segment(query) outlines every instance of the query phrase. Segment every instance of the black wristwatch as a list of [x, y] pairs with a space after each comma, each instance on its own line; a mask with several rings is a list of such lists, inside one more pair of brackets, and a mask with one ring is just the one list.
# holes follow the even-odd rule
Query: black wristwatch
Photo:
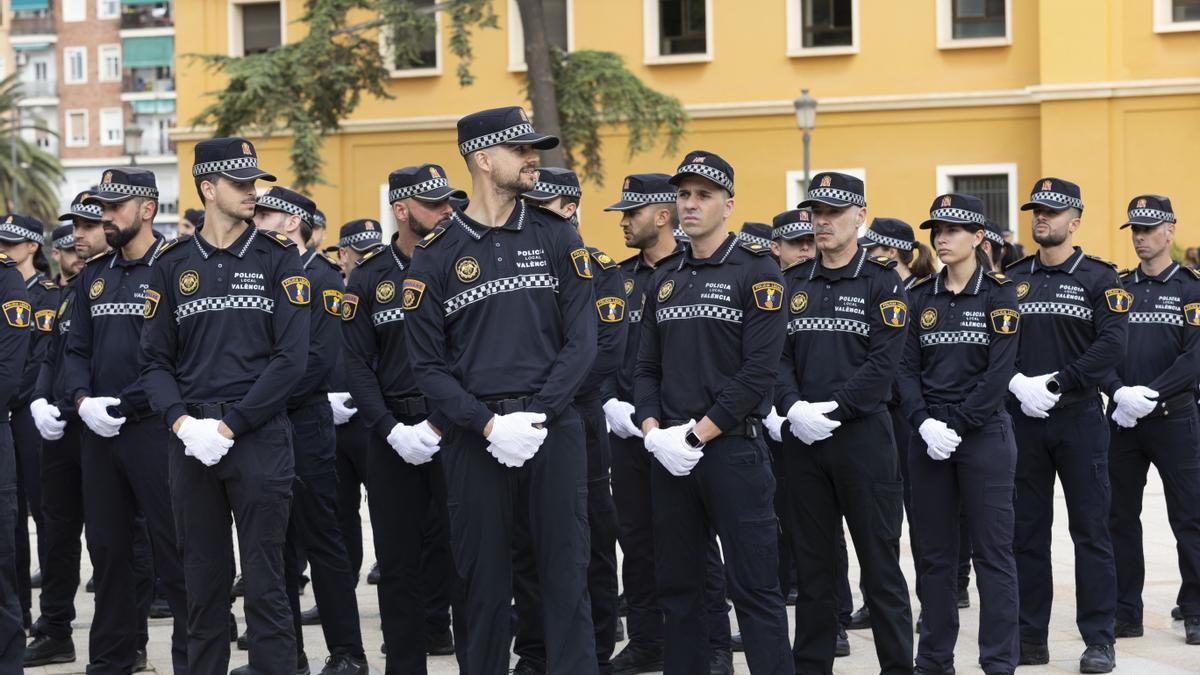
[[689, 431], [685, 436], [684, 441], [691, 447], [695, 449], [701, 448], [705, 445], [693, 431]]
[[1056, 378], [1052, 376], [1047, 380], [1046, 385], [1047, 390], [1051, 393], [1056, 394], [1060, 393], [1061, 389], [1061, 384]]

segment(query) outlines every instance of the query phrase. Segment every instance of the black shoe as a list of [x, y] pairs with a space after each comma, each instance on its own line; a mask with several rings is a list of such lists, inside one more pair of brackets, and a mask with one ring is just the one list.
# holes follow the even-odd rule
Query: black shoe
[[320, 625], [321, 621], [318, 607], [314, 605], [311, 609], [302, 611], [301, 616], [301, 625]]
[[968, 588], [963, 588], [958, 591], [957, 598], [957, 607], [960, 609], [968, 608], [971, 606], [971, 602]]
[[1180, 607], [1177, 604], [1171, 611], [1171, 618], [1174, 620], [1183, 620], [1184, 618]]
[[1021, 642], [1020, 645], [1020, 653], [1018, 665], [1043, 665], [1049, 662], [1048, 646], [1045, 644], [1038, 644]]
[[914, 629], [914, 634], [920, 635], [922, 629], [923, 623], [923, 610], [921, 610], [918, 615], [917, 621], [915, 622]]
[[149, 608], [149, 618], [153, 619], [172, 618], [173, 614], [169, 604], [165, 598], [160, 596], [156, 596]]
[[654, 650], [635, 643], [631, 643], [611, 659], [611, 664], [615, 675], [638, 675], [642, 673], [662, 671], [663, 667], [662, 650]]
[[847, 633], [844, 627], [839, 626], [835, 650], [835, 657], [841, 657], [850, 656], [851, 650]]
[[298, 654], [296, 669], [297, 675], [311, 675], [311, 672], [306, 653], [302, 651]]
[[985, 671], [985, 675], [1014, 675], [1014, 671]]
[[526, 658], [521, 658], [511, 672], [514, 675], [545, 675], [546, 671], [544, 664], [538, 663]]
[[744, 644], [742, 634], [739, 632], [732, 633], [730, 641], [731, 649], [734, 652], [744, 652]]
[[379, 583], [381, 574], [379, 568], [378, 561], [372, 567], [369, 572], [367, 579], [368, 584], [372, 585], [376, 585]]
[[1191, 617], [1185, 620], [1185, 626], [1186, 644], [1191, 645], [1200, 645], [1200, 617]]
[[229, 616], [229, 642], [237, 642], [239, 635], [236, 619], [232, 611]]
[[320, 675], [367, 675], [368, 667], [365, 658], [356, 658], [339, 654], [328, 657], [325, 662], [325, 665], [321, 671]]
[[618, 600], [617, 611], [619, 617], [626, 617], [628, 614], [628, 605], [624, 593], [622, 593], [618, 596]]
[[913, 675], [955, 675], [955, 670], [953, 666], [946, 670], [937, 670], [916, 666], [913, 671]]
[[146, 672], [152, 670], [148, 662], [147, 653], [146, 649], [138, 649], [135, 653], [134, 665], [131, 672]]
[[95, 581], [93, 576], [86, 582], [85, 589], [87, 593], [95, 593]]
[[62, 663], [71, 663], [77, 659], [72, 638], [57, 639], [44, 635], [38, 635], [25, 647], [23, 666], [28, 667]]
[[301, 575], [300, 580], [299, 594], [303, 595], [306, 591], [306, 589], [310, 582], [310, 578], [306, 575]]
[[30, 584], [31, 588], [36, 589], [40, 589], [42, 585], [43, 579], [43, 575], [40, 567], [30, 578]]
[[385, 656], [387, 655], [387, 649], [386, 642], [381, 642], [381, 654]]
[[452, 632], [448, 627], [445, 630], [435, 634], [426, 636], [426, 654], [430, 656], [446, 656], [455, 654], [455, 646]]
[[235, 578], [231, 588], [231, 597], [235, 598], [244, 596], [245, 590], [245, 584], [242, 576], [238, 574]]
[[244, 632], [236, 638], [237, 648], [243, 651], [248, 651], [249, 645], [247, 633], [248, 633], [248, 629], [247, 632]]
[[851, 615], [849, 624], [845, 627], [852, 630], [871, 629], [871, 618], [869, 609], [864, 605]]
[[785, 599], [785, 604], [790, 606], [794, 606], [798, 599], [798, 591], [794, 588], [788, 592]]
[[732, 652], [721, 649], [713, 652], [709, 666], [709, 675], [733, 675], [734, 672]]
[[1144, 627], [1142, 623], [1127, 622], [1119, 620], [1115, 620], [1114, 632], [1115, 638], [1129, 638], [1142, 637], [1144, 634]]
[[616, 624], [616, 628], [614, 638], [615, 643], [625, 641], [626, 635], [624, 623], [621, 618], [618, 617]]
[[1080, 659], [1080, 673], [1110, 673], [1115, 667], [1115, 649], [1113, 645], [1088, 645]]

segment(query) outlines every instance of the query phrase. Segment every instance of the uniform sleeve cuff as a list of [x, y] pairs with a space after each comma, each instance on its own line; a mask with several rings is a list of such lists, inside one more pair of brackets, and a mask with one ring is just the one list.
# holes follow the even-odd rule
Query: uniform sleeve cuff
[[635, 408], [635, 421], [640, 429], [646, 420], [653, 418], [661, 423], [662, 418], [660, 409], [656, 406], [639, 406]]
[[801, 400], [798, 394], [786, 394], [779, 401], [776, 409], [779, 415], [786, 417], [793, 405]]
[[234, 409], [228, 412], [222, 420], [227, 427], [231, 430], [235, 437], [240, 436], [250, 429], [250, 424], [238, 410]]
[[384, 414], [374, 425], [374, 431], [385, 440], [399, 421], [391, 414]]
[[480, 403], [477, 411], [472, 415], [470, 428], [482, 436], [486, 427], [494, 415], [494, 414], [481, 403]]
[[927, 420], [931, 418], [928, 412], [925, 408], [921, 408], [912, 414], [910, 418], [910, 422], [912, 425], [913, 429], [917, 429]]
[[1066, 392], [1078, 387], [1078, 380], [1073, 375], [1068, 372], [1062, 372], [1055, 376], [1060, 385], [1061, 392]]
[[841, 397], [836, 395], [832, 398], [838, 405], [836, 409], [826, 415], [827, 418], [833, 421], [845, 421], [849, 416], [849, 412], [847, 402]]
[[707, 411], [706, 415], [722, 432], [734, 428], [740, 421], [719, 404], [715, 404]]
[[172, 428], [175, 421], [188, 414], [185, 404], [181, 402], [170, 405], [167, 409], [164, 415], [164, 418], [168, 428]]

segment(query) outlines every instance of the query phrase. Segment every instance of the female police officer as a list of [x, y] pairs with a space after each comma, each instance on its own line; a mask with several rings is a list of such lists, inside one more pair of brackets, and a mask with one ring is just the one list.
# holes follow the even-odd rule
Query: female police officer
[[1013, 507], [1012, 500], [1016, 454], [1011, 421], [1003, 405], [1016, 354], [1019, 318], [1015, 291], [1009, 279], [990, 271], [987, 259], [979, 247], [985, 236], [982, 201], [962, 194], [939, 195], [921, 229], [933, 229], [931, 241], [945, 269], [912, 285], [909, 304], [917, 325], [909, 330], [899, 379], [903, 409], [920, 435], [913, 437], [908, 459], [912, 483], [912, 516], [922, 558], [920, 594], [924, 615], [916, 672], [953, 673], [953, 651], [958, 629], [955, 575], [959, 546], [959, 502], [968, 521], [981, 596], [979, 645], [981, 665], [986, 673], [1012, 673], [1018, 662], [1016, 566], [1012, 550]]

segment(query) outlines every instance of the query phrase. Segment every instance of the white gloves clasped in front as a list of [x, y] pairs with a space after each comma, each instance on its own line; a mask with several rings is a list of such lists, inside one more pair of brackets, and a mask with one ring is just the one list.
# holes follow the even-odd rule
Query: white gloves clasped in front
[[688, 476], [703, 456], [702, 449], [691, 447], [684, 438], [695, 425], [695, 420], [690, 419], [688, 423], [666, 428], [656, 428], [646, 433], [644, 443], [646, 448], [668, 472], [677, 477]]
[[934, 460], [944, 460], [949, 458], [961, 442], [961, 437], [945, 423], [939, 420], [928, 418], [920, 425], [919, 432], [927, 447], [927, 454]]
[[763, 420], [763, 425], [767, 430], [770, 437], [777, 442], [782, 442], [782, 426], [786, 419], [778, 414], [776, 409], [773, 405], [768, 414]]
[[830, 438], [834, 430], [841, 426], [841, 422], [829, 419], [825, 416], [838, 408], [838, 404], [833, 401], [811, 403], [804, 401], [797, 401], [787, 412], [787, 419], [790, 423], [792, 433], [800, 440], [807, 445]]
[[64, 434], [64, 429], [67, 421], [60, 419], [61, 413], [57, 407], [49, 404], [44, 398], [38, 398], [30, 403], [30, 411], [36, 426], [42, 438], [48, 441], [59, 440]]
[[1022, 412], [1029, 417], [1038, 418], [1049, 418], [1049, 412], [1059, 401], [1061, 394], [1051, 393], [1047, 387], [1048, 381], [1058, 373], [1056, 372], [1034, 377], [1028, 377], [1020, 373], [1015, 374], [1010, 381], [1008, 389], [1020, 402]]
[[118, 435], [120, 428], [127, 419], [123, 417], [113, 417], [106, 411], [108, 406], [120, 406], [120, 399], [111, 397], [86, 397], [79, 405], [79, 415], [83, 422], [96, 434], [102, 437], [110, 438]]
[[1139, 420], [1154, 410], [1158, 404], [1158, 392], [1143, 386], [1124, 386], [1119, 388], [1114, 392], [1113, 399], [1118, 405], [1112, 416], [1113, 420], [1120, 426], [1124, 428], [1133, 428]]
[[415, 466], [430, 462], [439, 450], [440, 439], [426, 420], [416, 425], [396, 424], [388, 434], [387, 441], [391, 446], [404, 461]]
[[610, 398], [603, 405], [603, 409], [608, 424], [612, 432], [620, 438], [625, 439], [633, 437], [643, 438], [643, 432], [634, 424], [632, 419], [635, 409], [632, 404], [615, 398]]
[[218, 429], [220, 421], [213, 419], [198, 419], [189, 416], [182, 422], [176, 435], [185, 444], [185, 455], [193, 457], [208, 467], [213, 466], [219, 462], [234, 444], [234, 440], [227, 438], [220, 433]]
[[347, 423], [357, 411], [357, 408], [348, 408], [345, 404], [351, 400], [351, 395], [346, 392], [331, 392], [327, 394], [331, 409], [335, 426]]
[[501, 464], [514, 468], [520, 467], [535, 455], [548, 433], [546, 429], [533, 426], [535, 424], [544, 424], [547, 416], [543, 413], [518, 412], [505, 415], [495, 415], [492, 420], [492, 431], [487, 437], [489, 444], [487, 449]]

